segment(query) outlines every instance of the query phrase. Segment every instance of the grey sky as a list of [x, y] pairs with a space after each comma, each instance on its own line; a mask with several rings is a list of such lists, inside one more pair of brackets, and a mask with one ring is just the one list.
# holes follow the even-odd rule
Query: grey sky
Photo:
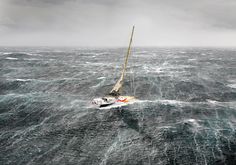
[[138, 46], [236, 46], [236, 0], [200, 0], [196, 1], [192, 0], [0, 0], [0, 45], [21, 46], [27, 45], [34, 46], [126, 46], [132, 25], [136, 25], [134, 44]]

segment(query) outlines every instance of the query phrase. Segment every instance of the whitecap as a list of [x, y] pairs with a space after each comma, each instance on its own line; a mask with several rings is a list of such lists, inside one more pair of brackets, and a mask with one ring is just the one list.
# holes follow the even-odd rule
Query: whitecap
[[145, 65], [144, 64], [143, 68], [147, 73], [152, 72], [156, 73], [160, 73], [164, 71], [162, 69], [164, 68], [158, 67], [152, 67]]
[[11, 52], [7, 52], [3, 53], [3, 55], [9, 55], [13, 53]]
[[236, 80], [234, 79], [230, 80], [229, 81], [230, 84], [226, 85], [231, 88], [236, 88]]
[[229, 86], [231, 88], [236, 88], [236, 84], [229, 84], [226, 86]]
[[218, 103], [218, 101], [207, 99], [206, 101], [210, 103], [214, 104]]
[[21, 82], [31, 81], [33, 79], [14, 79], [17, 81], [23, 81]]
[[199, 125], [197, 120], [195, 119], [187, 119], [183, 121], [186, 123], [190, 123], [195, 127], [200, 127], [200, 125]]
[[104, 52], [100, 53], [95, 53], [95, 55], [105, 55], [110, 53], [107, 52]]
[[96, 78], [99, 79], [105, 79], [107, 77], [98, 77], [100, 78]]
[[154, 72], [159, 73], [163, 72], [161, 68], [156, 68]]
[[196, 61], [196, 59], [188, 59], [188, 61]]
[[166, 104], [171, 104], [174, 105], [187, 103], [182, 101], [176, 100], [157, 100], [160, 102]]
[[32, 61], [39, 60], [41, 59], [32, 58], [28, 58], [30, 59], [25, 59], [23, 60]]
[[37, 56], [38, 54], [31, 53], [23, 52], [25, 55], [32, 56]]
[[18, 60], [18, 58], [8, 57], [5, 59], [12, 60]]
[[155, 100], [137, 100], [136, 102], [142, 103], [146, 103], [144, 102], [149, 103], [147, 102], [152, 103], [159, 103], [169, 105], [170, 104], [175, 105], [186, 104], [189, 102], [185, 102], [176, 100], [164, 100], [159, 99]]

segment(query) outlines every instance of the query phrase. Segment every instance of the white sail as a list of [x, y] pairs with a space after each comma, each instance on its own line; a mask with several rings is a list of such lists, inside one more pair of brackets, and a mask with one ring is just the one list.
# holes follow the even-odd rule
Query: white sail
[[129, 44], [126, 57], [124, 63], [122, 71], [121, 76], [117, 82], [114, 86], [112, 90], [110, 91], [109, 95], [115, 96], [119, 96], [120, 94], [120, 89], [122, 88], [124, 80], [124, 76], [125, 76], [126, 69], [128, 62], [128, 58], [130, 54], [131, 49], [131, 45], [133, 37], [134, 31], [134, 26], [133, 26], [131, 35]]

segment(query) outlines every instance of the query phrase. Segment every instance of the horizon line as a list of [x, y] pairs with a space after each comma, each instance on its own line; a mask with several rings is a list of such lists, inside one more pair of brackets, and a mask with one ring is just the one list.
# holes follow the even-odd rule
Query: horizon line
[[[135, 45], [137, 46], [132, 46], [132, 48], [236, 48], [236, 44], [235, 46], [229, 45], [220, 45], [216, 46], [210, 45], [198, 45], [200, 46], [194, 45], [151, 45], [149, 46], [145, 45], [141, 46], [139, 45]], [[46, 47], [50, 48], [50, 47], [67, 48], [127, 48], [127, 46], [108, 46], [110, 45], [104, 46], [91, 46], [73, 45], [0, 45], [0, 47]]]

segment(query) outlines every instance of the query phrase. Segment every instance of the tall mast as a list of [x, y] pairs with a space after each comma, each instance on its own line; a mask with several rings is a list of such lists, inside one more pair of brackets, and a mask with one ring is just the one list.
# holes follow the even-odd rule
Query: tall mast
[[117, 96], [120, 95], [120, 90], [122, 87], [124, 81], [124, 77], [126, 72], [126, 68], [128, 63], [128, 58], [130, 55], [132, 41], [134, 32], [134, 28], [136, 27], [133, 26], [131, 35], [129, 44], [126, 56], [123, 67], [122, 71], [121, 76], [113, 88], [110, 92], [109, 95]]

